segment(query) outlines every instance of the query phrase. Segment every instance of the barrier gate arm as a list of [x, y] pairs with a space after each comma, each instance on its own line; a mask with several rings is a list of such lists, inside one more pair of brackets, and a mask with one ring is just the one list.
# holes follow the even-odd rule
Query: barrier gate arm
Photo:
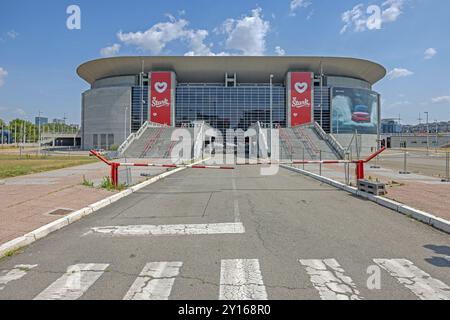
[[115, 188], [118, 189], [118, 169], [120, 166], [125, 167], [150, 167], [173, 168], [182, 168], [203, 169], [210, 169], [229, 170], [233, 170], [236, 168], [229, 166], [218, 166], [196, 165], [187, 165], [165, 164], [139, 163], [122, 163], [114, 162], [110, 161], [103, 156], [95, 150], [91, 150], [90, 153], [96, 157], [101, 161], [111, 167], [111, 181]]

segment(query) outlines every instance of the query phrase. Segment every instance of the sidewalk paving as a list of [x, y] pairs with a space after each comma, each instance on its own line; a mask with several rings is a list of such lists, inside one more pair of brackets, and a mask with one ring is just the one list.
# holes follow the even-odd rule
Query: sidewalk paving
[[[50, 215], [49, 213], [57, 209], [67, 209], [75, 211], [94, 203], [114, 194], [114, 193], [97, 187], [91, 188], [82, 185], [83, 175], [88, 180], [94, 182], [94, 186], [99, 186], [103, 178], [110, 175], [109, 167], [99, 162], [91, 164], [45, 172], [24, 176], [6, 179], [0, 184], [0, 244], [4, 243], [25, 234], [62, 217], [58, 215]], [[133, 185], [146, 179], [139, 175], [144, 172], [154, 176], [167, 170], [160, 168], [133, 168], [131, 172]]]
[[[415, 174], [403, 175], [393, 169], [385, 168], [375, 169], [366, 164], [365, 171], [366, 178], [371, 177], [373, 181], [377, 179], [381, 182], [386, 184], [388, 193], [385, 197], [396, 201], [417, 209], [430, 213], [436, 216], [450, 221], [450, 183], [443, 182], [438, 178]], [[322, 166], [322, 175], [329, 178], [345, 183], [344, 165], [330, 165]], [[319, 165], [306, 165], [305, 169], [314, 173], [319, 174]], [[350, 171], [351, 177], [350, 181], [356, 186], [354, 167], [352, 165]], [[295, 167], [303, 168], [301, 165]]]

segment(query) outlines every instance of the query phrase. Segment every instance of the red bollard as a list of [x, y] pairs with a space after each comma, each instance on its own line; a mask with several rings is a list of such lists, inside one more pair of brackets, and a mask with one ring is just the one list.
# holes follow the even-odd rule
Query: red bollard
[[117, 190], [118, 186], [118, 167], [121, 165], [118, 163], [111, 163], [111, 181], [115, 189], [116, 188]]
[[356, 162], [356, 176], [357, 180], [363, 180], [365, 178], [364, 165], [365, 162], [362, 160]]

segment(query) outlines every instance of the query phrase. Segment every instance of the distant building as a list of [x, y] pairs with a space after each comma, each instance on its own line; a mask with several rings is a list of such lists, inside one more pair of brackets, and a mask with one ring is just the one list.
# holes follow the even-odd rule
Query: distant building
[[382, 119], [381, 124], [381, 130], [382, 134], [397, 134], [402, 133], [402, 126], [399, 122], [398, 119]]
[[55, 124], [61, 125], [65, 124], [65, 120], [63, 119], [53, 119], [52, 123]]
[[48, 118], [46, 117], [35, 117], [35, 125], [37, 126], [41, 125], [45, 125], [48, 124]]
[[450, 131], [450, 121], [444, 121], [440, 122], [430, 122], [428, 125], [423, 123], [416, 125], [407, 125], [403, 126], [403, 128], [402, 132], [404, 133], [421, 134], [419, 133], [426, 134], [428, 127], [428, 132], [431, 133], [449, 133]]

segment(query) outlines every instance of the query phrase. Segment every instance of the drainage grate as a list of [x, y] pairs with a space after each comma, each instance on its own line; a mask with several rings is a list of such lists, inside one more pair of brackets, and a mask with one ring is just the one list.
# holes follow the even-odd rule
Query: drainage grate
[[48, 213], [49, 215], [64, 216], [69, 214], [73, 212], [73, 210], [69, 209], [65, 209], [60, 208], [56, 209]]

